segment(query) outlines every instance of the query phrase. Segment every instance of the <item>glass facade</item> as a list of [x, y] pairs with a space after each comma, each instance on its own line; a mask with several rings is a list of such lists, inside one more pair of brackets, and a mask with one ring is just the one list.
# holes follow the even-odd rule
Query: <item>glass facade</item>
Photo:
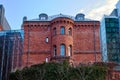
[[21, 60], [22, 58], [22, 54], [23, 48], [22, 50], [23, 46], [23, 30], [12, 30], [14, 31], [10, 30], [12, 31], [0, 31], [0, 80], [9, 80], [7, 79], [8, 77], [8, 73], [9, 75], [10, 71], [14, 71], [15, 69], [20, 68], [20, 67], [22, 64]]
[[106, 38], [107, 42], [106, 40], [107, 44], [108, 58], [109, 61], [119, 62], [120, 61], [119, 58], [119, 54], [120, 56], [119, 52], [120, 48], [119, 50], [119, 43], [120, 45], [119, 40], [119, 25], [118, 18], [105, 18], [106, 33]]
[[106, 17], [102, 20], [101, 25], [100, 33], [101, 39], [101, 48], [103, 61], [110, 61], [120, 63], [120, 56], [119, 58], [120, 54], [120, 45], [119, 47], [120, 43], [119, 30], [119, 19], [115, 17]]

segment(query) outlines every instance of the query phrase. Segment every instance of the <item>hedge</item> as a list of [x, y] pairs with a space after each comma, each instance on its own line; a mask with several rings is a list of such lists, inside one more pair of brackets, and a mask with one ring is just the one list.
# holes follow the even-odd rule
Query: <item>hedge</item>
[[84, 65], [82, 64], [76, 67], [70, 66], [67, 62], [59, 63], [52, 62], [50, 63], [46, 63], [34, 65], [30, 67], [27, 67], [21, 70], [18, 70], [15, 72], [10, 73], [10, 75], [9, 80], [105, 80], [105, 79], [107, 72], [107, 67], [103, 65], [102, 66], [94, 64], [90, 65]]

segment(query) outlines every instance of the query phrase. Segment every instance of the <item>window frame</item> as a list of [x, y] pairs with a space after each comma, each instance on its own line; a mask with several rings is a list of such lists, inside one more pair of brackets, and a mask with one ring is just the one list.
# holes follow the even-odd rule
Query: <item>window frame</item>
[[66, 54], [66, 49], [65, 44], [61, 44], [60, 47], [60, 56], [65, 56]]
[[68, 31], [68, 35], [72, 35], [72, 28], [69, 28]]
[[53, 47], [53, 52], [54, 56], [57, 56], [57, 46], [55, 44]]
[[63, 26], [61, 26], [60, 30], [60, 34], [63, 35], [65, 34], [65, 27]]
[[70, 44], [68, 47], [68, 56], [72, 56], [72, 46]]
[[53, 35], [56, 35], [57, 33], [56, 28], [53, 28]]
[[47, 37], [46, 36], [45, 42], [48, 43], [49, 42], [49, 38]]
[[46, 20], [46, 17], [45, 16], [41, 16], [40, 19], [41, 20]]

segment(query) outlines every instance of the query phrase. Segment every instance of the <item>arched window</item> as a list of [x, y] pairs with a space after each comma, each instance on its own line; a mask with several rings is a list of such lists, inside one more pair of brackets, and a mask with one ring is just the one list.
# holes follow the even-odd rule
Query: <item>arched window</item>
[[65, 27], [63, 25], [60, 30], [61, 35], [62, 34], [65, 34]]
[[62, 44], [60, 46], [60, 54], [61, 56], [65, 56], [65, 46], [66, 45]]
[[57, 34], [56, 29], [55, 27], [53, 30], [53, 34], [56, 35]]
[[53, 47], [54, 53], [53, 51], [55, 57], [57, 54], [57, 48], [55, 44]]
[[70, 27], [68, 30], [68, 35], [72, 35], [72, 29]]
[[72, 56], [72, 46], [70, 44], [68, 47], [68, 56]]

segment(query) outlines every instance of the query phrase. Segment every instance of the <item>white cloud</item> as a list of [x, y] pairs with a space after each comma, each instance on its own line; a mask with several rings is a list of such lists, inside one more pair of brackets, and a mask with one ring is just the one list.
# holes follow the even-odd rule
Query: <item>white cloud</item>
[[88, 15], [87, 13], [86, 17], [91, 19], [100, 20], [103, 16], [105, 14], [109, 15], [115, 7], [115, 6], [118, 1], [119, 0], [105, 0], [106, 2], [103, 6], [101, 3], [101, 6], [97, 8], [92, 9], [89, 13], [88, 11]]
[[82, 9], [81, 8], [80, 13], [83, 13], [84, 11], [84, 9]]

